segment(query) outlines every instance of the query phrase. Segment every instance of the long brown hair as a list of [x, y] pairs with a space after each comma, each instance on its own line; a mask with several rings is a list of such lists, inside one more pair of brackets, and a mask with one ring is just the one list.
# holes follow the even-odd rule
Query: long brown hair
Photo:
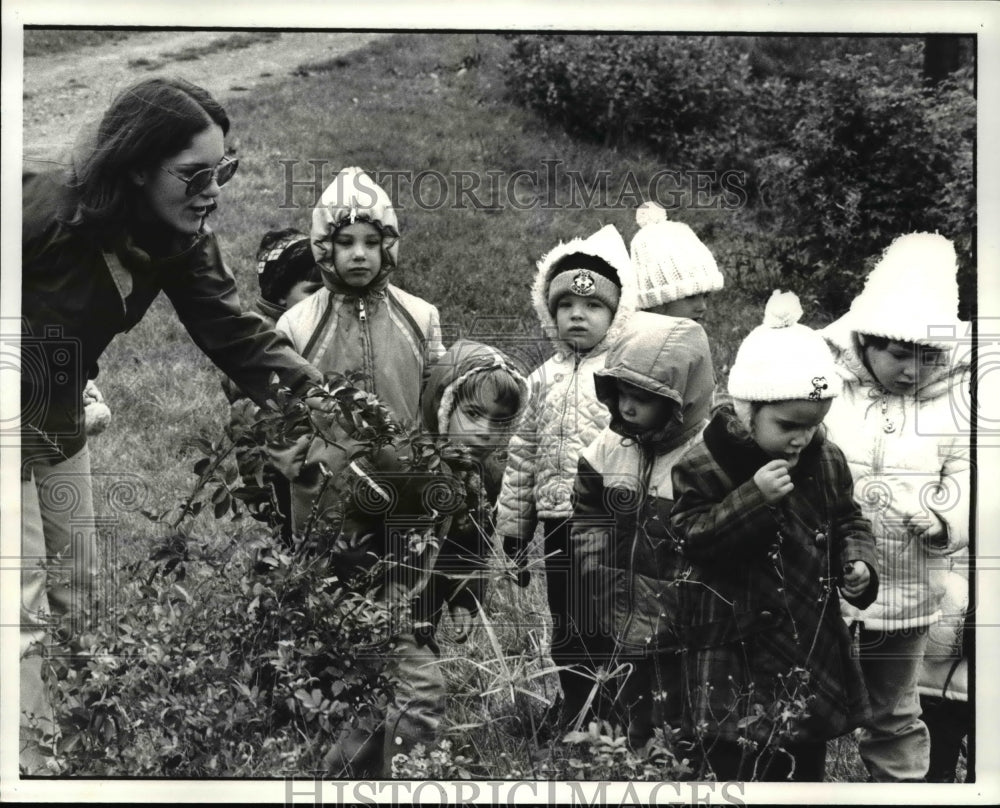
[[74, 199], [65, 224], [105, 231], [121, 224], [127, 213], [134, 189], [129, 172], [147, 170], [189, 147], [194, 137], [215, 123], [226, 136], [230, 123], [225, 110], [205, 89], [180, 78], [155, 78], [142, 81], [121, 92], [106, 111], [94, 135], [74, 160], [67, 186]]

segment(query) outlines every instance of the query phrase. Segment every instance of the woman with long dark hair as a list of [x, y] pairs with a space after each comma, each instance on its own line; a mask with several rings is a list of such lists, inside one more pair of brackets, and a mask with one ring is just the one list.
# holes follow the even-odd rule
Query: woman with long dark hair
[[[23, 174], [22, 348], [22, 640], [21, 691], [22, 727], [34, 726], [36, 739], [52, 735], [53, 717], [42, 679], [40, 645], [54, 632], [72, 648], [93, 609], [96, 541], [89, 458], [83, 424], [82, 392], [113, 336], [136, 325], [161, 290], [168, 296], [184, 326], [201, 350], [255, 400], [263, 403], [273, 374], [294, 391], [303, 391], [319, 374], [255, 315], [243, 314], [234, 282], [206, 220], [217, 205], [220, 190], [235, 174], [239, 160], [226, 154], [225, 139], [231, 125], [224, 110], [207, 91], [184, 80], [159, 78], [142, 81], [119, 94], [105, 113], [93, 137], [77, 150], [69, 171]], [[22, 732], [21, 765], [28, 774], [44, 770], [44, 752]], [[55, 565], [68, 572], [69, 581], [59, 580], [52, 569]]]

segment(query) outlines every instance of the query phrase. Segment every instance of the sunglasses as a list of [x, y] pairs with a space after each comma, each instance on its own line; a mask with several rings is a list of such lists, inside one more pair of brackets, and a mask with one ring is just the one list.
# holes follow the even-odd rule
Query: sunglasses
[[161, 167], [163, 171], [186, 183], [185, 194], [189, 197], [195, 196], [201, 193], [211, 185], [214, 180], [219, 187], [223, 186], [231, 180], [239, 167], [239, 158], [224, 157], [215, 167], [202, 169], [189, 176], [184, 176], [165, 167]]

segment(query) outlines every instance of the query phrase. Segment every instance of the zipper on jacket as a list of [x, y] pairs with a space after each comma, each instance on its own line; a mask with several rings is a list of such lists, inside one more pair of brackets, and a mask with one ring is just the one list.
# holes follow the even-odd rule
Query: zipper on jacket
[[[882, 473], [884, 457], [886, 436], [891, 433], [886, 428], [886, 424], [890, 422], [888, 415], [889, 401], [888, 393], [883, 393], [878, 402], [879, 415], [877, 428], [875, 431], [875, 440], [873, 441], [872, 462], [872, 472], [878, 474]], [[896, 431], [894, 427], [892, 431]]]
[[559, 421], [559, 439], [557, 447], [557, 453], [560, 458], [562, 457], [565, 438], [565, 433], [564, 426], [569, 397], [568, 393], [571, 388], [574, 393], [574, 401], [578, 400], [577, 381], [577, 374], [581, 359], [579, 355], [574, 353], [574, 360], [573, 369], [571, 375], [570, 384], [567, 388], [567, 394], [563, 396], [563, 406]]
[[374, 359], [367, 313], [364, 298], [360, 295], [356, 300], [355, 306], [360, 326], [363, 358], [363, 365], [370, 391], [373, 395], [378, 395], [374, 365]]
[[635, 525], [633, 533], [628, 562], [628, 573], [626, 577], [626, 601], [629, 605], [628, 613], [620, 634], [620, 639], [626, 637], [630, 626], [635, 614], [635, 590], [634, 586], [636, 549], [639, 542], [641, 522], [649, 492], [649, 486], [655, 457], [648, 455], [645, 447], [637, 443], [639, 454], [639, 460], [637, 480], [637, 504]]

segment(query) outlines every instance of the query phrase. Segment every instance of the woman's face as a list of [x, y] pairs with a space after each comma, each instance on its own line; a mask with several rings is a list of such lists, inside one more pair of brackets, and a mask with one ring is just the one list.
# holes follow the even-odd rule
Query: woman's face
[[200, 232], [208, 215], [215, 207], [215, 199], [220, 195], [220, 188], [214, 179], [203, 191], [193, 196], [187, 196], [185, 181], [178, 177], [189, 177], [199, 170], [215, 168], [225, 155], [224, 138], [221, 127], [213, 123], [193, 138], [188, 148], [179, 153], [167, 158], [156, 168], [134, 174], [133, 179], [153, 216], [171, 229], [183, 234], [194, 235]]

